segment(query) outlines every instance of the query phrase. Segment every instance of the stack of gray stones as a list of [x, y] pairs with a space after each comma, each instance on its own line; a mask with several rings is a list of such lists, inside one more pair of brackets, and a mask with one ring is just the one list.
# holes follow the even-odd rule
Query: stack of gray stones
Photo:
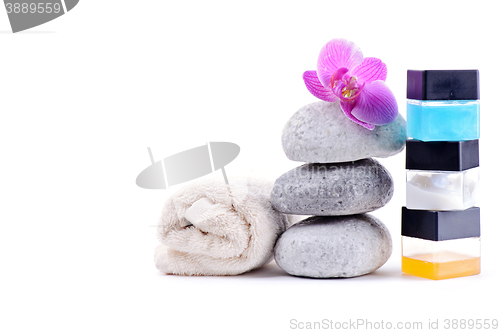
[[386, 205], [393, 196], [394, 185], [390, 172], [372, 157], [387, 157], [403, 151], [406, 138], [406, 122], [400, 114], [392, 123], [369, 130], [349, 120], [343, 113], [338, 103], [321, 102], [307, 105], [295, 113], [285, 126], [282, 136], [283, 149], [289, 159], [307, 163], [282, 175], [276, 180], [271, 196], [271, 205], [281, 213], [311, 216], [290, 228], [281, 235], [275, 246], [275, 262], [290, 275], [321, 278], [352, 277], [367, 274], [376, 270], [386, 262], [392, 253], [392, 239], [387, 227], [375, 217], [367, 213]]

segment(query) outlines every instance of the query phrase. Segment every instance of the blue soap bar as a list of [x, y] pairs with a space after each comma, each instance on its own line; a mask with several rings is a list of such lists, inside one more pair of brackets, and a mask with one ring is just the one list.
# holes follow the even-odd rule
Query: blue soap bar
[[479, 100], [430, 101], [414, 100], [407, 100], [407, 134], [408, 138], [424, 141], [462, 141], [479, 139], [480, 135], [480, 109]]

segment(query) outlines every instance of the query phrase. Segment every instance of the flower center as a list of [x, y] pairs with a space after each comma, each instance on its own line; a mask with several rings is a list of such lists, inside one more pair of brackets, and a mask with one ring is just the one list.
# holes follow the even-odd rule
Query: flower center
[[353, 98], [355, 97], [357, 92], [359, 91], [359, 87], [357, 83], [357, 79], [354, 75], [347, 80], [346, 81], [346, 86], [342, 88], [342, 89], [341, 93], [343, 97], [348, 99]]
[[347, 74], [347, 69], [343, 68], [338, 70], [332, 75], [331, 80], [331, 86], [333, 91], [341, 100], [346, 101], [350, 101], [357, 97], [364, 87], [364, 84], [360, 86], [358, 83], [358, 80], [356, 76], [351, 76]]

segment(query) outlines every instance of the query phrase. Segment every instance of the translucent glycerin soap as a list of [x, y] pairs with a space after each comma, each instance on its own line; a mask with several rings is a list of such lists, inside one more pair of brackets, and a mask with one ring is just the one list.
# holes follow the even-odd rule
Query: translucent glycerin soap
[[406, 207], [410, 209], [425, 210], [464, 210], [474, 206], [478, 203], [479, 181], [479, 167], [457, 172], [453, 171], [431, 171], [407, 170], [406, 189]]
[[434, 101], [407, 100], [407, 134], [408, 138], [424, 141], [462, 141], [478, 139], [480, 136], [480, 109], [479, 100], [456, 100]]
[[463, 238], [459, 239], [440, 241], [433, 241], [410, 237], [402, 236], [402, 271], [405, 273], [425, 278], [436, 280], [475, 275], [480, 274], [480, 237]]
[[402, 272], [413, 275], [436, 280], [480, 274], [480, 210], [477, 206], [479, 189], [480, 90], [478, 70], [407, 70], [407, 121], [406, 166], [407, 171], [406, 188], [406, 207], [402, 207]]

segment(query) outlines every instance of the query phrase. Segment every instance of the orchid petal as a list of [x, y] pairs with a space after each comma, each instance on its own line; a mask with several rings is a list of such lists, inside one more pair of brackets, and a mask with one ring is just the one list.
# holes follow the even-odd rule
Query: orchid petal
[[303, 75], [304, 82], [308, 90], [316, 97], [322, 100], [329, 102], [334, 102], [338, 100], [338, 97], [334, 94], [332, 90], [324, 87], [319, 80], [316, 71], [306, 71]]
[[340, 101], [341, 108], [346, 116], [351, 120], [356, 123], [370, 130], [373, 130], [375, 126], [373, 124], [369, 124], [358, 119], [352, 115], [352, 111], [356, 104], [356, 101]]
[[347, 87], [347, 86], [344, 81], [339, 81], [333, 89], [333, 92], [338, 98], [343, 99], [342, 96], [342, 92], [345, 87]]
[[367, 57], [369, 58], [364, 58], [361, 64], [351, 70], [351, 75], [356, 76], [358, 80], [358, 82], [363, 83], [370, 83], [374, 81], [379, 80], [385, 81], [387, 76], [387, 67], [379, 58]]
[[319, 55], [317, 65], [317, 71], [319, 80], [325, 88], [331, 85], [331, 76], [340, 68], [344, 67], [348, 69], [352, 69], [362, 63], [363, 57], [362, 50], [352, 42], [342, 39], [333, 39], [322, 48]]
[[398, 108], [396, 100], [393, 94], [383, 81], [378, 80], [366, 85], [360, 95], [356, 98], [356, 102], [351, 111], [352, 115], [359, 120], [371, 124], [378, 125], [382, 125], [390, 123], [398, 116]]
[[338, 68], [331, 77], [330, 81], [330, 85], [332, 85], [333, 82], [340, 80], [345, 80], [345, 78], [349, 78], [350, 76], [347, 74], [349, 70], [350, 69], [343, 67], [339, 68]]

